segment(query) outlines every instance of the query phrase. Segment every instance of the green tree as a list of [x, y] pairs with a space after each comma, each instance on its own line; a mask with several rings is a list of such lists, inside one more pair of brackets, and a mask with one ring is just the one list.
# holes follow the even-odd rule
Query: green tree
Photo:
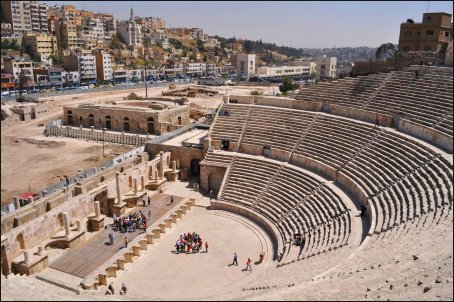
[[187, 51], [184, 49], [182, 52], [182, 57], [187, 57], [188, 55]]
[[121, 49], [122, 47], [122, 43], [117, 35], [115, 34], [116, 35], [112, 35], [112, 39], [109, 45], [109, 48], [112, 49]]
[[289, 91], [294, 90], [297, 88], [292, 82], [290, 78], [287, 76], [285, 76], [281, 85], [279, 85], [279, 90], [284, 94], [285, 94]]
[[393, 43], [384, 43], [377, 48], [375, 55], [375, 59], [378, 60], [389, 57], [394, 57], [397, 51], [397, 49]]
[[197, 42], [197, 49], [200, 51], [205, 51], [205, 49], [204, 44], [202, 40], [198, 39]]
[[48, 57], [51, 59], [52, 59], [53, 64], [58, 65], [62, 65], [63, 63], [63, 58], [60, 56], [56, 54], [52, 54]]
[[28, 80], [23, 70], [21, 70], [21, 71], [18, 78], [18, 82], [19, 96], [22, 96], [22, 90], [26, 90], [25, 89], [28, 83]]

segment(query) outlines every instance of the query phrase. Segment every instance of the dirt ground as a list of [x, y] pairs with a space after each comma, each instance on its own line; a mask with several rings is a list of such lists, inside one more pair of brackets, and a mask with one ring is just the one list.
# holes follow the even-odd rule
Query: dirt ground
[[[80, 169], [84, 169], [96, 166], [103, 162], [102, 153], [102, 143], [93, 141], [78, 140], [69, 138], [45, 137], [43, 133], [44, 127], [49, 121], [62, 117], [63, 105], [73, 105], [87, 102], [94, 103], [107, 101], [120, 100], [132, 92], [140, 96], [145, 96], [145, 89], [104, 92], [56, 97], [52, 97], [53, 101], [45, 102], [51, 108], [47, 113], [30, 122], [16, 122], [2, 123], [1, 132], [1, 199], [2, 205], [10, 202], [13, 197], [27, 191], [37, 192], [58, 181], [62, 175], [74, 175]], [[198, 96], [189, 99], [192, 108], [208, 112], [222, 102], [222, 97], [225, 93], [245, 95], [257, 88], [251, 87], [216, 87], [220, 94], [212, 96]], [[108, 159], [132, 149], [132, 146], [122, 146], [115, 144], [106, 144], [106, 154]], [[162, 92], [169, 88], [148, 88], [148, 96], [161, 96]], [[270, 90], [266, 87], [260, 87], [266, 95]], [[11, 107], [10, 103], [1, 107], [4, 108]]]

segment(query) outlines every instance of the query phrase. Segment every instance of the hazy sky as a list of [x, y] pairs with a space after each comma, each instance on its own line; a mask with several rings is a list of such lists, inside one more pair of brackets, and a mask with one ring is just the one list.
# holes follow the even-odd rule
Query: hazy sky
[[50, 5], [72, 4], [78, 8], [98, 12], [106, 12], [114, 14], [116, 18], [127, 19], [132, 5], [135, 15], [143, 17], [149, 16], [163, 18], [167, 23], [167, 27], [201, 27], [209, 35], [219, 35], [227, 38], [232, 36], [257, 40], [261, 38], [264, 42], [273, 42], [279, 45], [307, 48], [357, 46], [366, 46], [375, 47], [386, 42], [398, 43], [400, 24], [410, 18], [417, 22], [421, 22], [422, 14], [427, 11], [427, 7], [429, 2], [429, 12], [444, 12], [453, 13], [453, 1], [443, 1], [371, 2], [367, 1], [347, 2], [286, 2], [252, 1], [242, 2], [230, 1], [206, 2], [196, 1], [192, 2], [142, 1], [44, 1]]

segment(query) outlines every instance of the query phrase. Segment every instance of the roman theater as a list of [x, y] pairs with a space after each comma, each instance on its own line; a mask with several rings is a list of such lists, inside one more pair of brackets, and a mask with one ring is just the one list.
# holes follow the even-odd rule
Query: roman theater
[[[69, 102], [59, 108], [60, 122], [43, 125], [45, 139], [130, 145], [130, 149], [113, 158], [111, 164], [78, 173], [62, 186], [43, 193], [41, 198], [21, 204], [16, 196], [17, 210], [1, 216], [2, 300], [339, 300], [453, 300], [453, 68], [412, 65], [401, 70], [318, 83], [302, 89], [296, 97], [258, 96], [219, 89], [219, 95], [203, 97], [215, 114], [197, 122], [193, 120], [194, 101], [175, 96], [171, 99], [125, 99], [73, 104]], [[146, 228], [120, 233], [113, 219], [133, 213], [141, 213], [148, 218]], [[204, 242], [200, 252], [176, 252], [175, 243], [182, 234], [199, 233]], [[123, 283], [129, 288], [126, 296], [117, 294]], [[252, 270], [245, 269], [248, 258], [252, 260]], [[233, 254], [238, 254], [238, 266], [233, 264]], [[109, 285], [116, 289], [114, 295], [108, 289]], [[109, 243], [109, 234], [116, 238]]]

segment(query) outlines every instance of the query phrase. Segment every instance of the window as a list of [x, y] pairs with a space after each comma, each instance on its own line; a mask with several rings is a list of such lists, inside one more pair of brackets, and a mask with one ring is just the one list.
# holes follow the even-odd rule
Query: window
[[416, 34], [416, 36], [420, 36], [421, 32], [418, 31]]
[[411, 36], [411, 31], [405, 31], [404, 35], [407, 36]]
[[449, 37], [449, 31], [446, 31], [445, 33], [445, 37]]
[[434, 31], [432, 30], [427, 30], [426, 35], [429, 36], [433, 36], [434, 35]]
[[432, 20], [431, 17], [428, 17], [427, 20], [427, 22], [431, 23]]

